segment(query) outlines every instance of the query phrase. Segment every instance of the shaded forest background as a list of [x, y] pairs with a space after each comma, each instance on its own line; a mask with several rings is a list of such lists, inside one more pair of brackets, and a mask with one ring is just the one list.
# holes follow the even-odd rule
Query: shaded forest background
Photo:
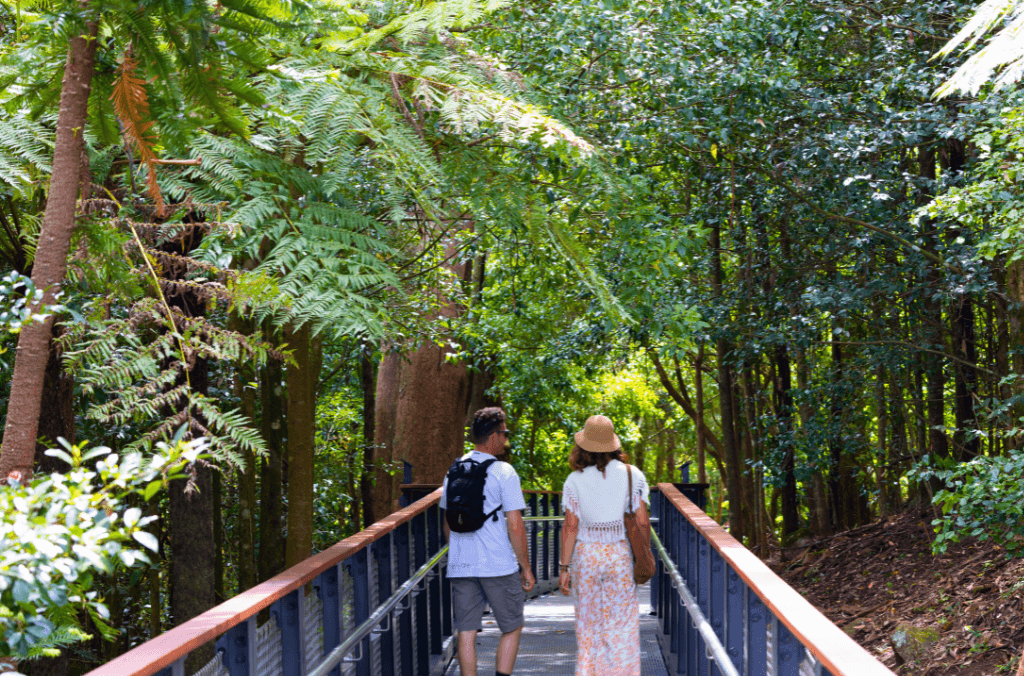
[[572, 434], [593, 412], [611, 416], [632, 462], [654, 482], [677, 480], [684, 461], [693, 480], [711, 484], [708, 511], [761, 556], [883, 519], [908, 508], [932, 510], [937, 552], [964, 536], [990, 538], [1012, 555], [1020, 548], [1024, 345], [1020, 162], [1024, 101], [1017, 85], [933, 97], [965, 55], [933, 59], [977, 8], [970, 1], [650, 2], [599, 1], [297, 4], [235, 0], [208, 7], [119, 2], [0, 3], [0, 294], [4, 303], [0, 413], [6, 420], [0, 472], [28, 484], [82, 466], [81, 451], [97, 447], [171, 458], [182, 466], [126, 493], [118, 509], [136, 510], [121, 539], [151, 548], [148, 560], [118, 554], [77, 584], [95, 596], [79, 608], [5, 587], [5, 606], [73, 631], [26, 633], [27, 620], [1, 621], [8, 654], [30, 673], [82, 673], [378, 520], [396, 508], [402, 482], [436, 484], [466, 445], [466, 421], [482, 405], [504, 405], [514, 434], [510, 459], [528, 489], [561, 489]]

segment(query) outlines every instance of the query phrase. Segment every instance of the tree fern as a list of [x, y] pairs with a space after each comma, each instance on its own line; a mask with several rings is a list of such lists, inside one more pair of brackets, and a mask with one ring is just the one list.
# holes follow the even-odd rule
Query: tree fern
[[[938, 99], [956, 92], [974, 96], [986, 82], [992, 81], [997, 89], [1017, 82], [1024, 73], [1024, 0], [987, 0], [977, 8], [969, 21], [935, 56], [946, 57], [964, 43], [964, 51], [972, 49], [981, 39], [1000, 23], [1005, 22], [1004, 26], [992, 37], [987, 45], [969, 57], [934, 93]], [[1001, 69], [1001, 73], [993, 79], [993, 75]]]

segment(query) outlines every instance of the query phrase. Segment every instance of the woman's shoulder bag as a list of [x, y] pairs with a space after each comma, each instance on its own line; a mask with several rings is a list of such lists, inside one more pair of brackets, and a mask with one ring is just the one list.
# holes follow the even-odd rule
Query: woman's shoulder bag
[[650, 528], [649, 523], [645, 528], [641, 526], [632, 507], [633, 488], [632, 471], [632, 465], [627, 465], [628, 482], [627, 509], [623, 516], [626, 533], [634, 555], [634, 579], [637, 585], [643, 585], [654, 576], [656, 571], [654, 556], [650, 544]]

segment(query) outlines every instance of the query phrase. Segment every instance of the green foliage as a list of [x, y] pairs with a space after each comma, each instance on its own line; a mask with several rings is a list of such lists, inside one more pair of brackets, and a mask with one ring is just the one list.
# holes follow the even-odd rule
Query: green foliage
[[937, 460], [933, 463], [926, 457], [913, 476], [924, 481], [935, 480], [943, 487], [934, 494], [933, 503], [941, 508], [942, 516], [932, 521], [937, 534], [933, 544], [933, 552], [944, 553], [949, 544], [958, 542], [965, 537], [975, 537], [981, 541], [992, 540], [1004, 546], [1009, 554], [1019, 556], [1024, 555], [1024, 484], [1019, 480], [1024, 472], [1024, 451], [1012, 450], [1001, 456], [982, 456], [965, 463], [950, 463]]
[[148, 501], [172, 479], [184, 477], [187, 464], [203, 461], [207, 442], [200, 440], [159, 445], [148, 459], [137, 453], [120, 455], [103, 446], [87, 449], [65, 443], [65, 448], [46, 451], [70, 465], [69, 472], [35, 477], [27, 487], [13, 482], [0, 492], [0, 655], [22, 659], [54, 655], [59, 647], [89, 638], [81, 629], [78, 612], [85, 611], [102, 632], [114, 634], [118, 629], [107, 626], [109, 611], [96, 588], [97, 576], [150, 562], [146, 553], [135, 544], [156, 552], [157, 539], [144, 527], [158, 517], [144, 516], [142, 508], [133, 505]]
[[151, 448], [155, 442], [171, 439], [183, 426], [197, 437], [206, 437], [211, 455], [219, 461], [234, 466], [241, 466], [243, 449], [263, 455], [266, 444], [248, 420], [235, 411], [224, 411], [217, 400], [192, 389], [187, 374], [197, 360], [235, 362], [242, 359], [263, 363], [273, 348], [258, 338], [221, 329], [200, 318], [189, 318], [173, 310], [174, 331], [166, 331], [168, 319], [163, 305], [154, 298], [136, 303], [129, 317], [72, 325], [62, 340], [66, 346], [65, 367], [77, 376], [84, 396], [100, 398], [88, 412], [89, 418], [121, 430], [132, 430], [125, 441], [128, 449]]

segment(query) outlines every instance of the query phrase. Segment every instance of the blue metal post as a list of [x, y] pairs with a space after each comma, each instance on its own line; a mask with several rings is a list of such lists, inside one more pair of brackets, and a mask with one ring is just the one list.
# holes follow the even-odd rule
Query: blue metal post
[[[711, 573], [710, 568], [710, 554], [711, 548], [709, 543], [702, 533], [697, 535], [697, 566], [696, 597], [701, 611], [706, 619], [710, 616]], [[706, 676], [709, 672], [709, 668], [706, 649], [706, 641], [698, 635], [698, 667], [697, 672], [698, 676]]]
[[[544, 520], [542, 528], [542, 574], [545, 581], [550, 579], [551, 562], [550, 555], [550, 523]], [[550, 494], [543, 494], [540, 499], [541, 511], [541, 516], [545, 517], [549, 516], [550, 502]]]
[[[687, 542], [685, 549], [685, 558], [684, 562], [686, 573], [684, 578], [693, 597], [698, 599], [698, 546], [697, 541], [699, 537], [697, 531], [681, 513], [680, 518], [684, 524]], [[699, 675], [698, 668], [698, 653], [703, 653], [703, 643], [700, 639], [694, 623], [687, 616], [686, 625], [686, 637], [685, 646], [687, 657], [689, 673], [695, 676]]]
[[731, 566], [727, 566], [726, 579], [726, 623], [724, 644], [734, 666], [742, 673], [744, 649], [744, 622], [743, 601], [745, 585], [737, 573]]
[[[372, 543], [370, 547], [377, 567], [377, 600], [383, 601], [390, 597], [392, 592], [391, 543], [393, 533], [388, 533]], [[381, 622], [378, 629], [381, 630], [379, 642], [381, 658], [381, 676], [394, 676], [394, 623], [386, 617]]]
[[[660, 618], [662, 614], [660, 594], [660, 590], [662, 570], [663, 566], [659, 556], [655, 553], [654, 557], [656, 564], [656, 572], [650, 583], [650, 591], [651, 605], [650, 614]], [[651, 519], [657, 519], [660, 512], [660, 491], [652, 491], [650, 495], [651, 497]], [[661, 533], [660, 524], [653, 526], [660, 539], [664, 541]]]
[[[368, 554], [364, 547], [344, 561], [344, 565], [353, 582], [353, 626], [357, 627], [369, 618], [370, 613], [369, 602], [369, 577]], [[370, 676], [370, 638], [366, 636], [355, 653], [361, 655], [356, 665], [356, 676]]]
[[777, 676], [799, 676], [799, 666], [804, 650], [803, 646], [780, 620], [773, 618], [776, 631], [775, 653], [777, 657], [777, 668], [773, 673]]
[[691, 482], [690, 479], [690, 464], [692, 464], [688, 461], [683, 463], [679, 466], [680, 472], [680, 479], [681, 483], [687, 484]]
[[[411, 484], [413, 481], [413, 472], [414, 466], [406, 461], [403, 461], [403, 484]], [[403, 507], [407, 506], [411, 503], [411, 499], [404, 493], [399, 497], [399, 506]]]
[[[529, 532], [531, 547], [531, 567], [535, 580], [538, 576], [538, 571], [537, 522], [526, 522]], [[534, 516], [538, 515], [537, 494], [532, 492], [527, 503], [530, 509], [530, 515]]]
[[[670, 605], [673, 622], [677, 659], [676, 668], [677, 674], [693, 675], [690, 663], [687, 644], [689, 621], [688, 613], [682, 604], [681, 593], [673, 588], [670, 600]], [[687, 547], [687, 531], [688, 523], [680, 512], [666, 502], [666, 510], [670, 512], [674, 543], [672, 559], [680, 570], [682, 579], [686, 582], [685, 567]]]
[[282, 654], [282, 670], [283, 676], [301, 676], [304, 672], [303, 666], [304, 657], [301, 606], [301, 590], [295, 590], [273, 604], [271, 608], [271, 615], [276, 621], [281, 632]]
[[[415, 614], [417, 630], [416, 634], [417, 658], [416, 673], [425, 676], [429, 671], [429, 656], [431, 652], [430, 639], [430, 628], [427, 611], [428, 588], [425, 584], [413, 602], [413, 610]], [[411, 525], [413, 544], [413, 570], [419, 570], [427, 561], [427, 549], [426, 514], [422, 513], [413, 518]], [[437, 651], [440, 652], [440, 641]]]
[[[323, 616], [322, 620], [323, 642], [323, 655], [328, 654], [341, 643], [341, 618], [340, 571], [337, 565], [319, 575], [314, 584], [322, 604]], [[329, 676], [340, 676], [340, 665], [330, 672]]]
[[[554, 525], [553, 560], [556, 566], [560, 563], [561, 548], [560, 544], [561, 530], [562, 522], [556, 521]], [[552, 514], [555, 516], [562, 516], [563, 512], [561, 508], [560, 499], [560, 494], [552, 494], [553, 504]], [[558, 571], [557, 566], [554, 570]]]
[[[397, 621], [398, 627], [398, 651], [401, 657], [401, 676], [412, 676], [414, 667], [413, 658], [412, 604], [412, 597], [409, 596], [399, 604], [408, 608], [391, 621]], [[411, 572], [411, 535], [410, 524], [406, 523], [395, 530], [392, 535], [395, 543], [395, 560], [396, 568], [394, 578], [394, 587], [397, 588], [410, 578]]]
[[744, 590], [747, 606], [747, 633], [748, 661], [745, 676], [759, 676], [767, 673], [767, 632], [768, 610], [759, 597], [744, 583]]
[[[678, 655], [681, 663], [682, 657], [682, 646], [679, 597], [675, 587], [666, 586], [667, 595], [666, 614], [666, 627], [670, 636], [670, 652]], [[666, 516], [665, 546], [671, 560], [678, 565], [679, 559], [680, 535], [677, 510], [668, 508]], [[678, 673], [685, 673], [683, 670]]]
[[[442, 618], [442, 597], [441, 582], [444, 571], [444, 565], [438, 567], [438, 575], [429, 581], [427, 586], [429, 601], [429, 622], [423, 627], [429, 626], [430, 650], [431, 654], [438, 655], [442, 653], [443, 647]], [[427, 557], [432, 557], [442, 548], [440, 513], [444, 512], [438, 507], [429, 507], [426, 514], [427, 544]]]
[[[453, 635], [453, 617], [451, 587], [450, 581], [447, 575], [447, 566], [445, 565], [440, 567], [440, 583], [441, 587], [440, 594], [442, 611], [441, 614], [441, 637]], [[444, 524], [445, 514], [444, 510], [440, 510], [440, 523]]]
[[[725, 563], [720, 554], [710, 547], [710, 610], [709, 621], [720, 641], [725, 645], [726, 587], [726, 568]], [[716, 668], [715, 673], [721, 673]]]
[[222, 653], [222, 661], [230, 676], [248, 676], [255, 673], [256, 629], [256, 617], [251, 617], [229, 630], [216, 641], [216, 651]]

